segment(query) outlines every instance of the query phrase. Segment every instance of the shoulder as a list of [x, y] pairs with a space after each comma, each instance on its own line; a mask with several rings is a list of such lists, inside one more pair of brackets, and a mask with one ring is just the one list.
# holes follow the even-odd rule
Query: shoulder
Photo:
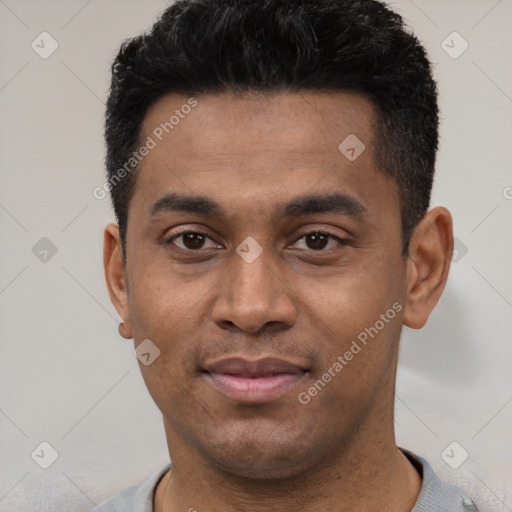
[[153, 498], [157, 485], [171, 466], [171, 462], [164, 467], [152, 475], [146, 480], [140, 484], [132, 486], [120, 492], [91, 510], [91, 512], [125, 512], [129, 510], [132, 512], [153, 512]]
[[475, 504], [469, 496], [462, 490], [454, 485], [448, 483], [441, 480], [434, 471], [426, 459], [417, 455], [406, 449], [399, 448], [404, 454], [422, 473], [422, 484], [419, 496], [411, 512], [478, 512]]

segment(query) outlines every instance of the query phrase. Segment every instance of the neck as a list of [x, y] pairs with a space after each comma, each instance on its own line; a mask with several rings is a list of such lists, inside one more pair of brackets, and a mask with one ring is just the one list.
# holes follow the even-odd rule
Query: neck
[[327, 509], [337, 512], [347, 512], [355, 510], [362, 512], [375, 512], [383, 510], [398, 510], [408, 512], [412, 510], [421, 488], [421, 477], [411, 463], [396, 446], [392, 425], [391, 432], [383, 433], [383, 424], [381, 420], [372, 428], [361, 428], [358, 433], [334, 459], [289, 478], [278, 480], [252, 479], [240, 477], [215, 468], [194, 450], [182, 444], [167, 422], [166, 430], [169, 446], [173, 447], [172, 468], [160, 482], [155, 495], [154, 508], [156, 512], [198, 511], [219, 512], [232, 512], [241, 510], [286, 512], [297, 509], [298, 502], [303, 512], [319, 512]]

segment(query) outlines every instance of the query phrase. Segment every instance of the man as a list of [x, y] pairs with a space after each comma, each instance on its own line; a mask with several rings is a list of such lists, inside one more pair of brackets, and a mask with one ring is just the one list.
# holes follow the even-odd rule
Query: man
[[106, 121], [108, 183], [118, 223], [105, 228], [104, 261], [109, 294], [122, 319], [120, 335], [134, 339], [143, 378], [163, 416], [171, 463], [139, 486], [128, 489], [101, 505], [101, 511], [337, 511], [473, 511], [477, 508], [462, 490], [441, 481], [425, 459], [396, 446], [393, 421], [394, 391], [401, 327], [422, 328], [445, 287], [453, 246], [451, 214], [443, 207], [428, 210], [438, 141], [437, 91], [423, 47], [384, 4], [369, 0], [181, 0], [169, 7], [149, 33], [124, 43], [114, 63]]

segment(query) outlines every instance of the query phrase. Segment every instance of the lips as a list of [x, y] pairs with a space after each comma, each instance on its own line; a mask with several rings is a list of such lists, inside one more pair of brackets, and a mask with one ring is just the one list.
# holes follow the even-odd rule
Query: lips
[[211, 373], [230, 375], [241, 377], [255, 378], [272, 376], [278, 374], [294, 374], [305, 370], [306, 369], [282, 359], [274, 358], [268, 358], [252, 361], [239, 357], [220, 360], [206, 365], [205, 370]]
[[209, 384], [226, 397], [238, 402], [255, 403], [261, 403], [273, 400], [283, 395], [296, 385], [307, 374], [307, 369], [297, 364], [279, 358], [265, 358], [257, 360], [250, 360], [239, 357], [220, 359], [206, 365], [204, 369], [204, 376]]

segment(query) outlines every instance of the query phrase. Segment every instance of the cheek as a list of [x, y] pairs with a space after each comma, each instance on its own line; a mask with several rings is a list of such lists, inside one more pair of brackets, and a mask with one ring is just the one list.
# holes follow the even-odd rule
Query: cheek
[[331, 418], [333, 409], [340, 412], [337, 420], [339, 425], [348, 425], [367, 414], [378, 396], [387, 404], [393, 397], [393, 370], [396, 359], [401, 326], [401, 304], [382, 297], [378, 289], [373, 287], [374, 294], [366, 294], [362, 289], [353, 290], [347, 287], [340, 302], [335, 305], [334, 301], [325, 300], [321, 316], [317, 319], [326, 327], [321, 335], [321, 355], [315, 370], [300, 391], [303, 393], [299, 398], [300, 403], [308, 402], [309, 411], [317, 418]]
[[150, 340], [150, 347], [159, 355], [146, 367], [143, 357], [139, 364], [142, 375], [154, 399], [169, 393], [175, 396], [179, 389], [184, 369], [183, 364], [193, 333], [197, 331], [197, 319], [200, 314], [198, 297], [193, 286], [178, 284], [169, 268], [153, 266], [144, 267], [150, 269], [130, 274], [130, 292], [128, 298], [130, 317], [135, 345], [140, 346]]
[[340, 355], [343, 359], [343, 370], [334, 373], [344, 377], [338, 380], [339, 384], [362, 392], [365, 387], [374, 387], [385, 375], [396, 354], [401, 328], [405, 297], [404, 292], [404, 268], [394, 257], [384, 253], [379, 257], [360, 265], [341, 270], [338, 276], [327, 283], [310, 287], [309, 303], [313, 305], [317, 316], [319, 325], [323, 326], [324, 351], [322, 357], [323, 372], [331, 368]]
[[128, 297], [130, 316], [134, 331], [134, 336], [136, 340], [152, 337], [166, 339], [166, 331], [170, 335], [184, 326], [195, 313], [199, 311], [200, 305], [200, 298], [204, 295], [206, 288], [201, 288], [198, 281], [191, 281], [187, 282], [179, 278], [176, 270], [162, 256], [140, 264], [129, 273], [130, 292]]
[[365, 328], [371, 325], [397, 301], [401, 303], [404, 299], [405, 281], [405, 266], [401, 260], [389, 252], [380, 251], [376, 254], [369, 254], [377, 251], [369, 249], [345, 268], [343, 268], [327, 282], [319, 284], [309, 283], [317, 288], [315, 301], [322, 306], [318, 309], [329, 324], [335, 325], [337, 331], [344, 330], [356, 334]]
[[190, 367], [190, 347], [192, 343], [193, 333], [197, 331], [197, 324], [193, 326], [194, 318], [198, 317], [197, 300], [193, 301], [183, 292], [173, 292], [173, 287], [162, 286], [166, 281], [160, 278], [158, 284], [152, 286], [153, 281], [147, 280], [130, 303], [133, 313], [132, 322], [134, 339], [137, 345], [147, 339], [151, 340], [159, 355], [147, 367], [142, 359], [139, 363], [140, 370], [148, 390], [154, 401], [164, 415], [170, 410], [179, 410], [186, 409], [187, 403], [190, 399], [190, 376], [194, 373], [194, 368]]

